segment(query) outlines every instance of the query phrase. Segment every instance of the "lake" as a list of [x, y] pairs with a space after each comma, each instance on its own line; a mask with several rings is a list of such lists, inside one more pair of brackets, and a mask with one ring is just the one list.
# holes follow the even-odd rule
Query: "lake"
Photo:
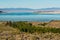
[[14, 13], [0, 13], [0, 21], [28, 21], [41, 22], [48, 22], [52, 20], [60, 20], [60, 14], [44, 14], [40, 13], [42, 14], [28, 12], [14, 12], [16, 13], [12, 12]]

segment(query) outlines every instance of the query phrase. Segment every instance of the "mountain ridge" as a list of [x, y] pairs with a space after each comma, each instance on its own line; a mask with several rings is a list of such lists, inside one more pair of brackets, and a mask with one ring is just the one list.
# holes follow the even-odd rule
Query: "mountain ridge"
[[38, 9], [26, 8], [0, 8], [0, 10], [60, 10], [60, 8], [42, 8]]

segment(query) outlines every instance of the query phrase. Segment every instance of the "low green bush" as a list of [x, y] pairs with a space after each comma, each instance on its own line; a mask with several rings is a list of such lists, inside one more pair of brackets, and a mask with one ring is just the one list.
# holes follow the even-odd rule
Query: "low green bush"
[[31, 24], [32, 23], [22, 22], [12, 22], [8, 23], [9, 25], [15, 28], [18, 28], [21, 32], [25, 32], [34, 33], [34, 32], [43, 33], [49, 32], [56, 33], [60, 33], [60, 28], [55, 28], [43, 27], [36, 27]]

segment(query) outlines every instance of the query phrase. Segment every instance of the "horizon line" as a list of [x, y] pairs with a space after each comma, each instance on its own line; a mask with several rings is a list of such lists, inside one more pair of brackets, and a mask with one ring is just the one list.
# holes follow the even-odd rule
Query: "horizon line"
[[[43, 9], [45, 8], [28, 8], [30, 9]], [[44, 7], [47, 8], [60, 8], [60, 7]], [[20, 8], [18, 7], [4, 7], [7, 8]], [[22, 8], [27, 8], [29, 7], [19, 7]], [[5, 8], [0, 8], [0, 9], [4, 9]]]

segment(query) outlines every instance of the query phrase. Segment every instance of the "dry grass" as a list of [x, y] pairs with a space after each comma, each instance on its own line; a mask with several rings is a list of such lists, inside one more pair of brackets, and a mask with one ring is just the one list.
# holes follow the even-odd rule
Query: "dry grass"
[[[51, 33], [53, 32], [40, 33], [35, 32], [31, 34], [31, 33], [24, 32], [20, 32], [19, 29], [15, 28], [10, 27], [12, 26], [6, 25], [8, 26], [4, 25], [7, 23], [5, 22], [0, 22], [0, 40], [60, 40], [60, 33]], [[34, 22], [34, 24], [35, 24], [35, 23]]]

